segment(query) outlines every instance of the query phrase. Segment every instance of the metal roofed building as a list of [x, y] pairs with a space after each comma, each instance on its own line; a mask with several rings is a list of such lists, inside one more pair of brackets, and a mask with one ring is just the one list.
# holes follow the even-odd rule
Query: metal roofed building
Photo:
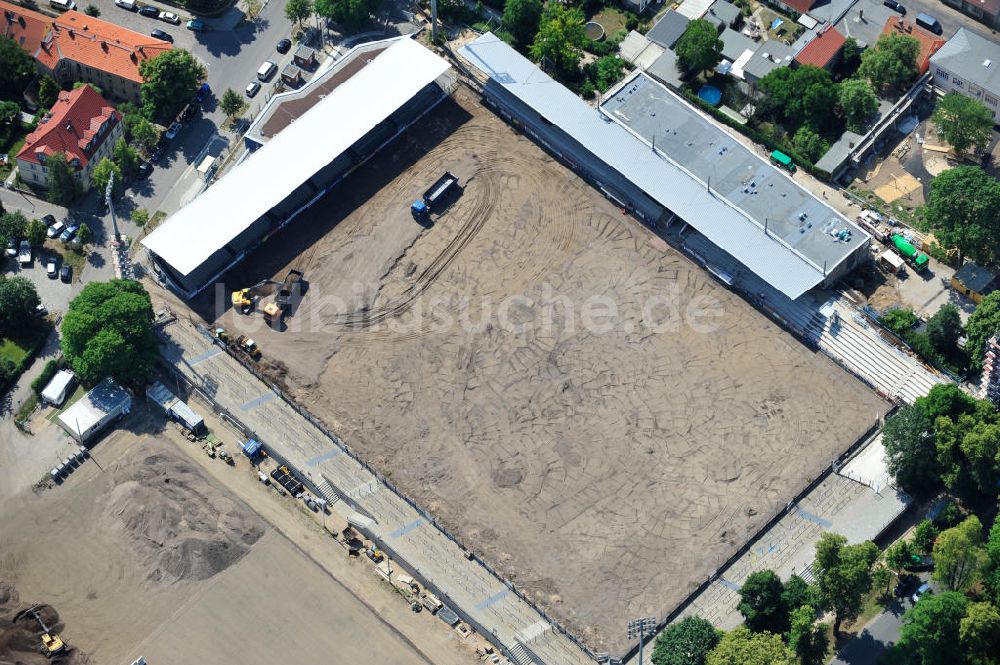
[[930, 69], [932, 73], [934, 86], [943, 92], [956, 92], [983, 102], [996, 118], [1000, 96], [1000, 45], [982, 37], [965, 28], [960, 28], [930, 59]]
[[[489, 32], [459, 50], [461, 55], [487, 77], [484, 92], [502, 115], [518, 117], [528, 132], [592, 179], [609, 195], [646, 218], [674, 214], [792, 300], [818, 285], [838, 277], [866, 257], [869, 235], [832, 210], [647, 75], [637, 72], [610, 94], [601, 111], [594, 109]], [[829, 233], [848, 229], [852, 238], [845, 243]], [[628, 128], [621, 116], [631, 111], [634, 120]], [[656, 137], [655, 151], [642, 134]]]
[[354, 169], [443, 99], [454, 83], [448, 63], [411, 39], [401, 39], [259, 148], [230, 172], [142, 240], [167, 285], [186, 298], [196, 295], [275, 231], [284, 226]]
[[59, 423], [68, 434], [80, 443], [85, 443], [112, 422], [128, 413], [131, 408], [132, 401], [129, 393], [115, 383], [111, 378], [106, 378], [58, 416]]
[[689, 18], [670, 8], [645, 35], [648, 39], [664, 48], [669, 49], [673, 48], [684, 32], [690, 20]]
[[771, 40], [762, 43], [753, 54], [743, 67], [744, 77], [746, 81], [752, 84], [757, 83], [773, 70], [790, 65], [795, 54], [795, 49], [777, 40]]

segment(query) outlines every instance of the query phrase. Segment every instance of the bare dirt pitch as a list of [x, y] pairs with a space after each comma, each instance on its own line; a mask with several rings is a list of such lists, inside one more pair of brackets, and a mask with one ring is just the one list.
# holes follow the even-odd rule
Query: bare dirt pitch
[[[623, 652], [625, 621], [634, 616], [666, 614], [873, 422], [886, 405], [824, 357], [814, 354], [606, 201], [602, 196], [461, 91], [324, 199], [229, 276], [227, 289], [295, 267], [304, 271], [311, 287], [283, 333], [263, 329], [258, 316], [248, 319], [226, 311], [217, 323], [253, 334], [269, 358], [288, 368], [285, 380], [296, 396], [419, 503], [597, 651]], [[425, 229], [409, 218], [408, 204], [446, 169], [459, 176], [465, 191], [434, 225]]]

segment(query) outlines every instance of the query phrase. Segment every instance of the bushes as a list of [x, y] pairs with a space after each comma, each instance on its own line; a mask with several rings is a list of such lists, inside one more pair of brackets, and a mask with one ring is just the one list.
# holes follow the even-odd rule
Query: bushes
[[43, 390], [56, 374], [59, 369], [59, 364], [57, 360], [53, 359], [48, 361], [39, 376], [31, 383], [31, 387], [35, 394], [40, 396]]

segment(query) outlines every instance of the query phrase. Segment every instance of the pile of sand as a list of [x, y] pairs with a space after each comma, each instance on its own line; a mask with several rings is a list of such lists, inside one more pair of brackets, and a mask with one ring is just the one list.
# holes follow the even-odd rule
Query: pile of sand
[[230, 499], [214, 486], [188, 461], [173, 455], [153, 454], [116, 470], [116, 483], [102, 516], [105, 526], [121, 535], [146, 570], [145, 579], [158, 582], [207, 579], [238, 561], [264, 533], [263, 523], [246, 505]]
[[33, 605], [21, 602], [18, 594], [12, 586], [0, 581], [0, 665], [40, 665], [44, 663], [54, 663], [68, 665], [82, 665], [90, 661], [87, 657], [70, 646], [61, 654], [50, 659], [39, 652], [42, 631], [36, 619], [25, 610], [32, 608], [53, 634], [61, 634], [64, 628], [55, 609], [48, 605]]

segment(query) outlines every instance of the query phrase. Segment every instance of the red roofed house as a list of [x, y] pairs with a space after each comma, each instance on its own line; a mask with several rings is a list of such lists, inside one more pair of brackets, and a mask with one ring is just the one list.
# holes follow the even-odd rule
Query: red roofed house
[[139, 86], [143, 81], [138, 69], [141, 63], [154, 58], [172, 48], [170, 44], [73, 10], [67, 11], [55, 19], [11, 3], [0, 0], [0, 34], [12, 39], [36, 60], [40, 73], [51, 75], [63, 84], [81, 81], [96, 84], [107, 97], [139, 102]]
[[48, 170], [45, 164], [47, 158], [56, 153], [65, 153], [67, 161], [74, 170], [84, 190], [89, 189], [91, 169], [104, 157], [110, 156], [117, 141], [123, 134], [122, 116], [115, 108], [87, 84], [69, 92], [61, 92], [50, 113], [40, 120], [37, 128], [27, 136], [24, 146], [17, 155], [18, 168], [22, 180], [35, 186], [46, 187], [48, 180]]
[[920, 76], [928, 70], [930, 59], [947, 41], [907, 21], [901, 17], [890, 17], [886, 22], [882, 31], [881, 36], [895, 33], [902, 34], [915, 38], [920, 44], [920, 50], [917, 57], [917, 65]]
[[827, 23], [807, 45], [801, 49], [794, 59], [796, 65], [810, 65], [831, 70], [838, 61], [842, 49], [846, 41], [845, 37], [831, 25]]

